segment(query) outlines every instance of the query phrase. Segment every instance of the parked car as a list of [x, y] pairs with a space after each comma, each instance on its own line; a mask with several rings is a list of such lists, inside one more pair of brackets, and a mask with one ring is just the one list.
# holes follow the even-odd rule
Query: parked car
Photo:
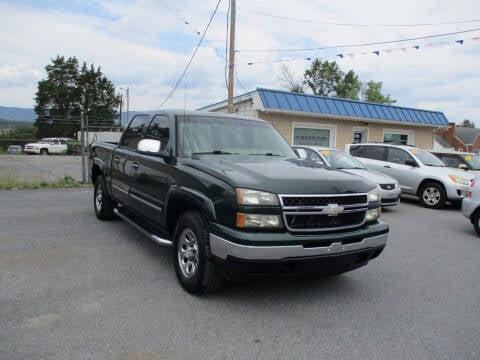
[[478, 235], [480, 235], [480, 178], [476, 178], [471, 184], [467, 196], [463, 199], [462, 204], [462, 211], [463, 215], [469, 219], [473, 225]]
[[402, 190], [402, 194], [418, 196], [422, 205], [428, 208], [443, 208], [447, 201], [459, 202], [466, 196], [471, 180], [476, 176], [467, 172], [446, 167], [442, 161], [427, 150], [411, 146], [380, 143], [362, 143], [360, 144], [347, 144], [345, 148], [346, 152], [360, 160], [367, 168], [378, 171], [393, 177], [399, 181]]
[[367, 169], [361, 162], [343, 151], [329, 148], [313, 146], [292, 146], [300, 158], [320, 163], [324, 165], [356, 175], [370, 180], [378, 184], [381, 190], [381, 207], [398, 205], [400, 201], [401, 189], [397, 180], [389, 176], [376, 171]]
[[30, 154], [39, 154], [43, 155], [67, 153], [67, 142], [73, 139], [65, 138], [44, 138], [39, 141], [35, 143], [30, 143], [26, 144], [24, 148], [24, 152]]
[[480, 176], [480, 156], [473, 153], [463, 152], [443, 151], [435, 150], [430, 151], [445, 163], [446, 166], [460, 169], [468, 171]]
[[7, 152], [10, 153], [21, 153], [22, 151], [22, 147], [19, 145], [9, 145], [7, 149]]

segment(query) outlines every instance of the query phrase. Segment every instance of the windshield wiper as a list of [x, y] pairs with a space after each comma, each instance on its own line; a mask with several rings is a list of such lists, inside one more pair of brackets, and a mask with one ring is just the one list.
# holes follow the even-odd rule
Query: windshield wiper
[[255, 154], [250, 154], [248, 155], [257, 156], [274, 156], [278, 157], [283, 156], [285, 155], [276, 154], [269, 152], [271, 153]]
[[195, 152], [191, 154], [194, 155], [228, 155], [237, 154], [239, 153], [224, 152], [226, 151], [218, 150], [212, 150], [214, 151], [206, 152]]

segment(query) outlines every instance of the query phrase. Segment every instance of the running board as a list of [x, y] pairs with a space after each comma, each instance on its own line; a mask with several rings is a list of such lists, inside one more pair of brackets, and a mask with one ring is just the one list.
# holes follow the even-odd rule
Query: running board
[[145, 235], [153, 241], [161, 245], [166, 246], [172, 246], [173, 242], [169, 240], [161, 238], [149, 232], [134, 221], [124, 214], [117, 208], [114, 208], [114, 213], [119, 217], [134, 227]]

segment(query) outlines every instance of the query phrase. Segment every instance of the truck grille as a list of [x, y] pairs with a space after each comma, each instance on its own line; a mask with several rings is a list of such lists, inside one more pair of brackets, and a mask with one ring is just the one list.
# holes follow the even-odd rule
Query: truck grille
[[368, 205], [368, 201], [367, 194], [336, 194], [334, 195], [311, 195], [307, 196], [291, 195], [280, 195], [282, 209], [284, 222], [288, 230], [294, 232], [309, 232], [328, 231], [346, 229], [360, 226], [364, 224]]

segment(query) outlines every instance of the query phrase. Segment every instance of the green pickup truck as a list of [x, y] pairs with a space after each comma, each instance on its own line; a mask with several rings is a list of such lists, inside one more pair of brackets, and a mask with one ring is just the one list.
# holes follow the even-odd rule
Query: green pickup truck
[[217, 113], [189, 111], [160, 111], [153, 114], [138, 114], [130, 120], [118, 144], [101, 142], [93, 144], [90, 151], [91, 177], [94, 186], [94, 210], [99, 220], [108, 220], [118, 216], [137, 228], [157, 243], [174, 247], [174, 263], [179, 282], [191, 294], [200, 294], [217, 290], [225, 280], [248, 276], [279, 274], [295, 275], [309, 273], [332, 275], [349, 271], [364, 265], [381, 253], [385, 246], [389, 230], [388, 225], [379, 219], [381, 212], [380, 191], [374, 183], [359, 177], [300, 159], [281, 135], [272, 125], [262, 120]]

